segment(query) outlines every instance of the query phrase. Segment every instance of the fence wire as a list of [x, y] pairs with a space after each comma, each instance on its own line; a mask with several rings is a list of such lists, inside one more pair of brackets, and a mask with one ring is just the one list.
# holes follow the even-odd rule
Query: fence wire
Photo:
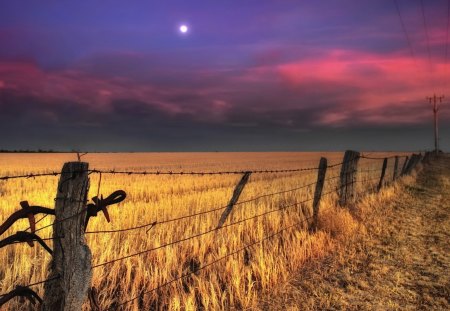
[[[115, 174], [128, 175], [144, 175], [142, 176], [151, 175], [196, 175], [200, 176], [213, 175], [241, 175], [248, 172], [254, 174], [288, 173], [293, 172], [314, 171], [318, 170], [318, 167], [308, 167], [304, 168], [282, 169], [267, 169], [247, 170], [225, 171], [138, 171], [116, 170], [108, 170], [92, 169], [84, 171], [79, 171], [79, 173], [85, 172], [92, 173], [110, 174], [115, 175]], [[56, 176], [61, 175], [61, 172], [52, 172], [48, 173], [33, 173], [17, 175], [12, 175], [0, 176], [0, 180], [18, 179], [22, 178], [26, 179], [31, 178], [49, 176]], [[339, 166], [346, 162], [339, 162], [327, 166], [327, 168], [331, 168]], [[360, 156], [363, 158], [369, 159], [369, 157]], [[383, 158], [373, 158], [376, 159], [385, 159]], [[355, 161], [352, 159], [347, 162]]]

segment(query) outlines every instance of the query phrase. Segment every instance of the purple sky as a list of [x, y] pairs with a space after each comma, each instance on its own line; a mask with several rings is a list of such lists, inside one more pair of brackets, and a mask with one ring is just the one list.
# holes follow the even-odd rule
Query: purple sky
[[[0, 139], [0, 149], [78, 149], [95, 151], [336, 150], [351, 148], [370, 150], [412, 150], [432, 148], [432, 112], [424, 97], [434, 94], [447, 95], [441, 110], [441, 146], [448, 150], [450, 146], [450, 73], [446, 53], [447, 48], [448, 0], [423, 0], [429, 46], [419, 0], [397, 0], [411, 46], [410, 50], [393, 0], [261, 1], [2, 1], [0, 8], [0, 128], [4, 134]], [[181, 34], [179, 28], [184, 23], [190, 28], [186, 34]]]

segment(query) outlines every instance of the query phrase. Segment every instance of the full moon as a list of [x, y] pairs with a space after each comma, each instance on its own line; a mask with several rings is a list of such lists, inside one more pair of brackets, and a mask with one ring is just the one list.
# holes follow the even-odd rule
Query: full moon
[[181, 33], [187, 33], [188, 29], [189, 28], [185, 25], [181, 25], [179, 29]]

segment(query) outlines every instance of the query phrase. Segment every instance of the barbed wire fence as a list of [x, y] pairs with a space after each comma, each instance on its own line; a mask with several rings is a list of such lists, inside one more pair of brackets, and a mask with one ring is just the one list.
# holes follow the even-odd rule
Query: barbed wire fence
[[[236, 255], [292, 229], [305, 226], [311, 231], [317, 231], [320, 202], [322, 198], [337, 194], [339, 205], [345, 207], [355, 203], [358, 198], [366, 194], [380, 191], [385, 185], [396, 181], [399, 177], [410, 174], [419, 163], [429, 161], [432, 156], [429, 152], [425, 154], [399, 155], [384, 157], [367, 156], [355, 151], [346, 151], [342, 162], [327, 165], [327, 158], [321, 158], [318, 167], [273, 170], [213, 171], [125, 171], [88, 169], [88, 164], [83, 162], [67, 162], [61, 172], [38, 173], [4, 176], [0, 176], [0, 180], [24, 179], [48, 176], [60, 176], [54, 209], [38, 206], [32, 206], [26, 201], [20, 202], [22, 209], [13, 213], [0, 226], [0, 237], [19, 219], [28, 219], [29, 227], [0, 240], [0, 248], [19, 243], [28, 243], [31, 247], [36, 241], [53, 256], [47, 279], [25, 285], [16, 285], [13, 290], [0, 295], [0, 307], [15, 297], [24, 297], [32, 304], [41, 303], [44, 309], [50, 310], [59, 309], [70, 304], [72, 308], [81, 310], [81, 306], [88, 295], [92, 309], [100, 310], [96, 296], [96, 289], [91, 287], [92, 270], [196, 239], [253, 220], [257, 220], [271, 214], [301, 207], [308, 203], [312, 203], [312, 214], [294, 224], [262, 237], [209, 262], [200, 264], [193, 269], [176, 277], [115, 305], [114, 310], [123, 307], [144, 295], [149, 294]], [[228, 204], [163, 220], [154, 220], [143, 224], [121, 229], [91, 231], [87, 230], [89, 219], [96, 216], [101, 211], [109, 223], [108, 206], [120, 203], [126, 199], [126, 193], [122, 190], [117, 190], [105, 198], [100, 194], [100, 186], [103, 175], [115, 175], [117, 174], [144, 176], [149, 175], [171, 175], [175, 176], [188, 175], [200, 176], [213, 175], [237, 175], [241, 177]], [[143, 229], [149, 230], [160, 225], [220, 212], [222, 212], [218, 225], [209, 229], [168, 242], [155, 247], [132, 253], [93, 265], [89, 248], [85, 243], [84, 235], [104, 234], [135, 231]], [[300, 172], [317, 172], [317, 180], [297, 187], [261, 194], [254, 197], [239, 201], [240, 196], [251, 176], [257, 174], [278, 174]], [[261, 213], [233, 221], [227, 221], [235, 206], [283, 194], [314, 188], [314, 195], [308, 198], [285, 204]], [[99, 174], [97, 193], [91, 203], [87, 203], [88, 179], [90, 174]], [[38, 233], [48, 227], [53, 227], [53, 236], [49, 238], [40, 238]], [[36, 229], [37, 224], [48, 216], [55, 216], [54, 222]], [[31, 288], [44, 283], [44, 295], [43, 299]], [[45, 242], [57, 240], [52, 249]], [[35, 216], [39, 214], [44, 214], [37, 222]], [[369, 163], [359, 164], [360, 159]], [[366, 185], [366, 189], [361, 189], [360, 185]], [[327, 170], [333, 174], [327, 177]], [[339, 173], [332, 173], [339, 168]]]

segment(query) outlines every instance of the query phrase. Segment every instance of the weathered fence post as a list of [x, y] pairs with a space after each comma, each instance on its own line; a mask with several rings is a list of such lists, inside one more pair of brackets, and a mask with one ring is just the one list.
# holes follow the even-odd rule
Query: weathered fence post
[[407, 165], [405, 170], [405, 174], [411, 174], [412, 170], [416, 167], [417, 163], [420, 161], [421, 157], [421, 155], [417, 154], [413, 154], [410, 159]]
[[406, 173], [406, 169], [408, 162], [409, 158], [407, 155], [406, 158], [405, 158], [401, 172], [401, 176], [405, 175]]
[[316, 231], [318, 222], [319, 206], [321, 198], [323, 187], [325, 182], [325, 178], [327, 169], [327, 159], [322, 157], [319, 163], [317, 181], [314, 195], [313, 204], [313, 221], [310, 229]]
[[425, 155], [421, 153], [420, 152], [418, 156], [418, 160], [416, 164], [416, 165], [423, 162], [423, 159]]
[[237, 202], [244, 188], [248, 181], [251, 174], [251, 172], [245, 172], [240, 181], [236, 186], [233, 192], [232, 198], [230, 200], [226, 208], [222, 214], [220, 218], [219, 223], [217, 227], [218, 228], [222, 227], [226, 220], [228, 216], [231, 212], [234, 206]]
[[425, 151], [425, 154], [422, 160], [422, 163], [429, 164], [430, 162], [430, 158], [431, 152], [427, 151], [426, 153]]
[[378, 193], [380, 191], [384, 184], [384, 180], [387, 166], [388, 159], [386, 158], [384, 158], [382, 166], [382, 169], [379, 183], [377, 189]]
[[420, 152], [417, 156], [416, 160], [414, 164], [413, 169], [416, 169], [417, 165], [422, 162], [423, 156], [422, 152], [421, 154]]
[[395, 159], [393, 173], [393, 181], [395, 181], [398, 177], [399, 173], [398, 175], [398, 171], [399, 157], [397, 156], [395, 156]]
[[46, 283], [42, 310], [49, 310], [80, 311], [90, 287], [92, 275], [91, 268], [91, 252], [85, 242], [84, 231], [85, 233], [86, 204], [89, 185], [88, 172], [88, 163], [82, 162], [69, 162], [64, 164], [58, 186], [55, 202], [55, 221], [53, 227], [54, 248], [52, 261], [49, 267], [50, 273], [49, 278], [57, 278]]
[[340, 181], [339, 204], [343, 206], [349, 203], [353, 203], [355, 199], [356, 195], [356, 188], [357, 170], [358, 164], [360, 157], [360, 153], [356, 151], [347, 150], [344, 155], [343, 161], [340, 174]]
[[408, 175], [410, 173], [411, 169], [416, 157], [416, 154], [412, 154], [411, 157], [410, 157], [405, 169], [405, 175]]

